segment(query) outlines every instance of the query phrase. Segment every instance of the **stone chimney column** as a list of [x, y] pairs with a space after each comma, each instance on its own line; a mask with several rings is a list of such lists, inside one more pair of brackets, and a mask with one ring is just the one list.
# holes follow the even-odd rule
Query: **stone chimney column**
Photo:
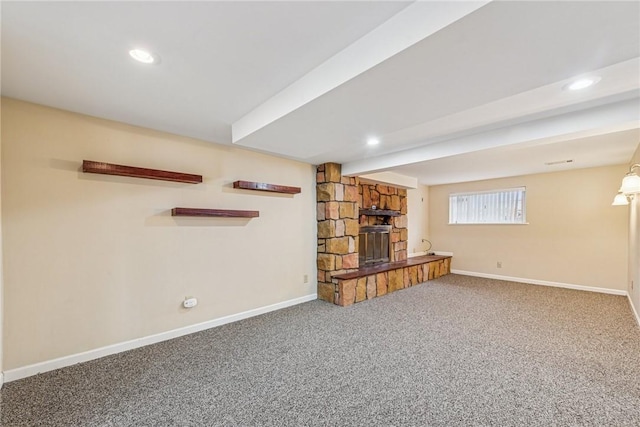
[[358, 270], [358, 242], [359, 224], [358, 217], [359, 211], [358, 200], [359, 194], [357, 178], [341, 177], [341, 165], [336, 163], [325, 163], [317, 167], [316, 183], [317, 205], [317, 238], [318, 298], [333, 303], [337, 303], [337, 285], [332, 282], [332, 275]]

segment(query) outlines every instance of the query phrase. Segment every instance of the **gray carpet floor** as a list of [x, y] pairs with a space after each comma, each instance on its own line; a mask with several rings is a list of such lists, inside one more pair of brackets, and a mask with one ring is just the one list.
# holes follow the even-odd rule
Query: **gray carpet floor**
[[315, 301], [173, 340], [5, 384], [0, 393], [1, 424], [5, 426], [381, 426], [640, 426], [640, 332], [625, 297], [451, 275], [427, 283], [346, 308]]

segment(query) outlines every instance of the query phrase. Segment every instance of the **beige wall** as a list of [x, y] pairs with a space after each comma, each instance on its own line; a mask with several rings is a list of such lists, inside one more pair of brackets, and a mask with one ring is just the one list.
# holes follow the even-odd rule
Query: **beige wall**
[[[3, 328], [4, 310], [3, 297], [4, 289], [3, 278], [2, 255], [2, 239], [1, 210], [2, 198], [0, 195], [0, 388], [2, 388], [4, 380], [3, 370]], [[1, 178], [2, 174], [1, 161], [2, 144], [1, 119], [0, 121], [0, 189], [2, 180]], [[2, 114], [2, 109], [0, 104], [0, 118]]]
[[[630, 204], [629, 209], [630, 218], [629, 223], [630, 230], [629, 237], [629, 281], [628, 292], [636, 313], [640, 316], [640, 195], [637, 195]], [[630, 164], [640, 163], [640, 144]], [[618, 178], [621, 182], [622, 175]], [[636, 170], [638, 174], [640, 171]]]
[[408, 189], [407, 193], [408, 207], [407, 205], [408, 227], [408, 254], [422, 253], [428, 249], [428, 243], [422, 241], [422, 239], [428, 239], [429, 217], [428, 213], [429, 199], [429, 187], [424, 185], [418, 185], [417, 189]]
[[[315, 172], [311, 165], [80, 115], [8, 99], [2, 99], [2, 212], [5, 282], [4, 371], [158, 333], [315, 293]], [[82, 159], [201, 174], [205, 183], [196, 185], [79, 173]], [[172, 218], [169, 210], [175, 206], [211, 208], [260, 210], [260, 217], [249, 220], [210, 218]], [[231, 189], [231, 183], [238, 179], [302, 187], [302, 193], [294, 196]], [[180, 307], [185, 296], [198, 297], [199, 305], [190, 311]]]
[[[587, 169], [430, 187], [429, 206], [430, 235], [435, 249], [454, 252], [452, 269], [528, 279], [619, 290], [627, 290], [628, 226], [626, 209], [610, 205], [627, 167], [620, 165]], [[527, 190], [527, 225], [448, 225], [448, 197], [449, 193], [507, 188], [525, 186]], [[496, 266], [498, 261], [502, 261], [502, 269]]]

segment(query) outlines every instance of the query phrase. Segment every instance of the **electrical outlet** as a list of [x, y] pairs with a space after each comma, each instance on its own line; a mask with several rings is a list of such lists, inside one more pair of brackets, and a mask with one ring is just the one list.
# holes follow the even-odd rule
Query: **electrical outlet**
[[306, 273], [303, 277], [303, 283], [305, 283], [305, 284], [309, 282], [309, 279], [307, 274]]
[[183, 302], [184, 309], [185, 308], [192, 308], [196, 306], [198, 302], [196, 298], [191, 297], [189, 298], [185, 297], [185, 299]]
[[502, 263], [501, 261], [497, 261], [497, 268], [502, 268]]

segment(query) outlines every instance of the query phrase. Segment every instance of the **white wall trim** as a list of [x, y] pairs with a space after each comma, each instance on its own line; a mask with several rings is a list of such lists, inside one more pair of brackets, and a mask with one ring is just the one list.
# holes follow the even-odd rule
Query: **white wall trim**
[[627, 296], [629, 300], [629, 303], [631, 307], [632, 311], [635, 316], [635, 319], [639, 327], [640, 325], [640, 316], [634, 305], [632, 298], [631, 300], [631, 296], [628, 292], [627, 295]]
[[628, 296], [628, 291], [588, 286], [540, 280], [506, 276], [491, 274], [458, 270], [452, 269], [451, 273], [470, 276], [494, 279], [529, 284], [546, 286], [579, 290], [624, 296]]
[[4, 383], [4, 376], [2, 372], [0, 372], [0, 388], [1, 390]]
[[41, 373], [92, 360], [137, 348], [205, 330], [292, 306], [317, 299], [317, 294], [311, 294], [305, 296], [262, 307], [192, 325], [152, 335], [103, 347], [55, 359], [5, 371], [4, 378], [7, 382], [14, 381]]

